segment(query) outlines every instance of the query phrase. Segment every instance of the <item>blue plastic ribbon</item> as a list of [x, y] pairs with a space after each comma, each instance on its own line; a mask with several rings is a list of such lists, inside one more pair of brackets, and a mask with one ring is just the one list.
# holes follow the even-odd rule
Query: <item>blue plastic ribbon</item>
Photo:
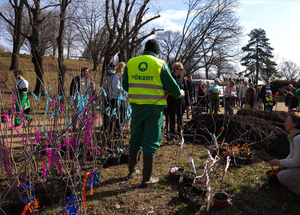
[[78, 207], [81, 205], [79, 204], [78, 204], [75, 194], [73, 193], [71, 197], [71, 199], [67, 196], [64, 202], [65, 211], [60, 211], [59, 215], [60, 214], [63, 214], [61, 213], [65, 212], [69, 215], [80, 215], [77, 213]]
[[32, 92], [31, 92], [33, 96], [34, 96], [37, 101], [40, 101], [41, 93], [39, 93], [39, 97], [38, 97]]

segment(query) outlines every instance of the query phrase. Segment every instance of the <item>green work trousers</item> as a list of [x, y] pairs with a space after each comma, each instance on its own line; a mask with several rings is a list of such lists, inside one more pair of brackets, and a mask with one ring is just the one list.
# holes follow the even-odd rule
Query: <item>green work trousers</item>
[[138, 150], [142, 148], [144, 154], [155, 155], [156, 151], [160, 146], [161, 142], [161, 128], [163, 124], [163, 116], [162, 111], [165, 106], [147, 105], [132, 105], [132, 114], [131, 129], [130, 150]]
[[[27, 103], [27, 92], [25, 95], [25, 93], [23, 94], [17, 94], [16, 112], [15, 121], [15, 126], [16, 126], [20, 125], [21, 119], [22, 116], [23, 118], [24, 116], [21, 115], [24, 115], [20, 113], [20, 110], [24, 110], [24, 108], [27, 108], [26, 101]], [[30, 117], [30, 116], [24, 113], [25, 116], [25, 118], [27, 121]], [[24, 119], [22, 118], [22, 119], [23, 121]], [[21, 105], [21, 109], [20, 107]]]

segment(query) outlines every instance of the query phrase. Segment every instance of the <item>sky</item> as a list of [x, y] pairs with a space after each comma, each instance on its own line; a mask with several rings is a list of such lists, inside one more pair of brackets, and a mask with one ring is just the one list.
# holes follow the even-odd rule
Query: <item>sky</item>
[[[276, 61], [286, 60], [291, 60], [300, 66], [300, 57], [299, 53], [300, 47], [300, 14], [299, 10], [300, 6], [300, 1], [296, 0], [240, 0], [240, 5], [237, 11], [237, 14], [240, 19], [241, 24], [244, 28], [245, 35], [241, 43], [241, 47], [246, 45], [249, 39], [246, 35], [250, 33], [250, 31], [257, 28], [261, 28], [266, 31], [266, 35], [269, 40], [270, 44], [274, 49], [273, 53], [275, 56]], [[181, 30], [186, 15], [187, 7], [181, 0], [157, 0], [157, 2], [161, 8], [160, 14], [161, 18], [155, 20], [153, 24], [162, 26], [166, 30]], [[0, 44], [8, 46], [1, 39]], [[8, 0], [0, 0], [0, 4], [4, 2]]]
[[[240, 19], [240, 22], [244, 29], [245, 36], [243, 38], [241, 42], [241, 47], [245, 46], [248, 42], [249, 38], [247, 35], [252, 31], [250, 30], [261, 28], [265, 30], [267, 38], [269, 38], [270, 46], [274, 48], [273, 54], [278, 61], [285, 60], [290, 60], [296, 63], [300, 66], [300, 57], [299, 53], [300, 47], [300, 14], [299, 10], [300, 6], [300, 1], [296, 0], [241, 0], [240, 5], [237, 11], [237, 15]], [[187, 5], [182, 4], [181, 0], [159, 0], [162, 9], [161, 13], [161, 20], [156, 20], [157, 24], [163, 24], [165, 30], [176, 30], [180, 31], [185, 18]]]

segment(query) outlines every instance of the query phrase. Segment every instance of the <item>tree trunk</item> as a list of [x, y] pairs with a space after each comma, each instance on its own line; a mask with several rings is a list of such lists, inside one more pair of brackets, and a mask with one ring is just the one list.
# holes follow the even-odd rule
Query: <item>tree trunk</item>
[[[61, 8], [60, 15], [60, 19], [59, 34], [57, 38], [58, 52], [58, 61], [59, 65], [58, 72], [59, 79], [58, 86], [58, 95], [64, 95], [66, 94], [65, 89], [65, 76], [67, 68], [64, 64], [63, 52], [64, 48], [63, 40], [64, 40], [65, 20], [66, 13], [66, 9], [68, 5], [68, 1], [66, 0], [61, 0], [60, 10]], [[65, 97], [62, 97], [60, 102], [63, 104], [65, 103]]]
[[13, 50], [11, 63], [10, 70], [18, 70], [19, 54], [21, 46], [22, 37], [20, 32], [21, 32], [22, 23], [23, 15], [23, 10], [24, 4], [23, 0], [20, 0], [20, 2], [19, 6], [15, 5], [14, 12], [15, 10], [15, 25], [13, 39]]
[[[59, 79], [58, 88], [58, 95], [64, 95], [66, 94], [65, 89], [65, 76], [67, 68], [64, 64], [65, 63], [60, 61], [62, 60], [58, 60], [59, 68], [58, 73], [59, 77], [58, 81]], [[64, 97], [61, 98], [61, 103], [64, 103]]]
[[68, 42], [67, 53], [67, 59], [70, 59], [70, 46]]
[[[119, 61], [120, 62], [124, 62], [125, 60], [124, 49], [121, 49], [118, 55]], [[127, 46], [127, 51], [129, 51], [128, 47], [129, 48], [128, 46]]]
[[256, 81], [258, 85], [258, 79], [259, 69], [258, 54], [258, 45], [257, 43], [256, 52]]
[[43, 96], [45, 93], [44, 76], [43, 67], [43, 63], [42, 65], [43, 58], [39, 53], [39, 51], [35, 50], [36, 45], [32, 43], [34, 42], [30, 40], [32, 45], [31, 46], [32, 62], [34, 65], [36, 76], [36, 85], [34, 91], [35, 94], [37, 94], [41, 93]]
[[106, 62], [110, 62], [105, 59], [107, 58], [104, 58], [104, 61], [102, 67], [102, 75], [100, 83], [100, 87], [101, 86], [105, 79], [106, 71], [106, 66], [109, 64]]
[[56, 54], [56, 47], [53, 47], [52, 59], [54, 59]]
[[13, 50], [11, 63], [10, 70], [17, 70], [18, 68], [19, 56], [19, 52], [21, 47], [20, 46], [20, 42], [17, 42], [17, 38], [16, 41], [14, 38], [13, 46]]

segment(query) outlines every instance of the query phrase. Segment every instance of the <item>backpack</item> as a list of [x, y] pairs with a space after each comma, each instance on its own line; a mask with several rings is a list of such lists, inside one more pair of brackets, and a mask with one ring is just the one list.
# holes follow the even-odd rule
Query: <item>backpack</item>
[[113, 93], [112, 84], [113, 81], [114, 75], [110, 77], [109, 76], [109, 80], [108, 78], [104, 83], [102, 87], [105, 92], [107, 93], [108, 98], [109, 102], [112, 98], [112, 91]]

